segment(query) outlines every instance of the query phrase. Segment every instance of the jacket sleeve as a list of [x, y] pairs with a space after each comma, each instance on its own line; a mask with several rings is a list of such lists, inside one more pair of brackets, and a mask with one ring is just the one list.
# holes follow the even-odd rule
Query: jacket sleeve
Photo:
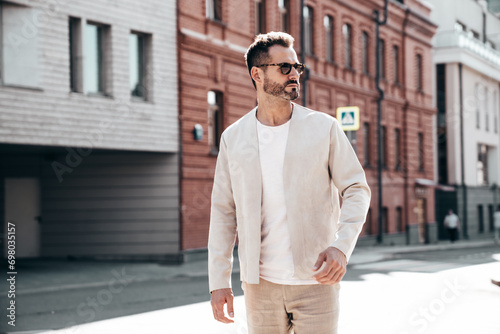
[[330, 146], [329, 167], [332, 179], [342, 198], [342, 204], [340, 214], [337, 239], [330, 245], [340, 250], [346, 255], [347, 260], [349, 260], [366, 218], [370, 203], [371, 193], [370, 189], [367, 183], [364, 171], [348, 139], [341, 128], [337, 120], [334, 118], [330, 135]]
[[208, 250], [209, 287], [211, 291], [224, 288], [231, 288], [231, 276], [233, 260], [233, 253], [236, 237], [236, 213], [231, 184], [227, 151], [224, 135], [221, 138], [219, 152], [216, 165], [211, 201], [210, 227], [209, 231]]

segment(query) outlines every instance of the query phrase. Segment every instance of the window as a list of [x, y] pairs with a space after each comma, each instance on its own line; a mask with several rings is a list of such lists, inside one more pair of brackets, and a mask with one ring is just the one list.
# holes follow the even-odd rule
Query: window
[[371, 235], [372, 233], [372, 215], [371, 208], [369, 208], [366, 218], [366, 219], [365, 223], [363, 227], [366, 235]]
[[395, 45], [393, 47], [393, 79], [394, 83], [399, 83], [399, 47]]
[[479, 129], [480, 127], [480, 116], [481, 100], [484, 96], [483, 89], [482, 85], [478, 84], [476, 84], [475, 93], [476, 117], [476, 128]]
[[220, 139], [223, 129], [223, 93], [216, 91], [209, 91], [207, 95], [208, 109], [209, 115], [209, 120], [208, 139], [210, 147], [212, 153], [216, 154], [219, 150]]
[[395, 129], [395, 136], [394, 140], [395, 146], [395, 169], [397, 170], [401, 170], [401, 138], [400, 129]]
[[345, 131], [346, 136], [348, 139], [354, 151], [357, 153], [357, 131]]
[[289, 32], [290, 30], [290, 0], [279, 0], [279, 7], [281, 15], [281, 31], [285, 32]]
[[382, 217], [383, 233], [388, 233], [389, 229], [388, 213], [388, 209], [387, 207], [383, 207], [382, 210]]
[[480, 233], [484, 233], [484, 218], [483, 205], [479, 205], [477, 206], [478, 222], [478, 232]]
[[129, 36], [129, 68], [130, 72], [129, 81], [129, 87], [132, 96], [143, 99], [147, 99], [148, 91], [147, 73], [148, 55], [149, 54], [148, 49], [151, 38], [151, 36], [147, 34], [136, 33], [132, 32]]
[[379, 71], [381, 79], [386, 77], [385, 72], [386, 72], [385, 59], [385, 42], [384, 40], [380, 40], [379, 43]]
[[80, 18], [69, 17], [69, 36], [70, 68], [70, 90], [73, 92], [83, 92], [83, 88], [82, 75], [83, 65], [81, 60], [82, 56], [82, 23]]
[[488, 207], [488, 219], [489, 217], [488, 223], [489, 227], [489, 231], [492, 232], [494, 231], [494, 209], [493, 205], [489, 204]]
[[387, 133], [386, 128], [387, 127], [383, 126], [381, 128], [381, 142], [382, 140], [381, 149], [381, 158], [382, 166], [385, 168], [387, 168]]
[[362, 69], [364, 74], [369, 74], [369, 37], [367, 32], [363, 32], [362, 35]]
[[478, 148], [477, 169], [477, 184], [480, 185], [487, 185], [488, 183], [488, 146], [483, 144], [478, 144]]
[[371, 164], [371, 160], [370, 139], [370, 124], [368, 123], [364, 123], [363, 126], [363, 142], [364, 162], [365, 166], [370, 166]]
[[324, 22], [326, 41], [326, 58], [329, 62], [334, 60], [334, 35], [333, 18], [328, 15], [324, 17]]
[[486, 87], [485, 94], [483, 104], [484, 104], [485, 122], [485, 129], [488, 133], [489, 131], [489, 91]]
[[418, 161], [419, 171], [424, 171], [425, 164], [424, 159], [425, 154], [424, 149], [424, 140], [423, 133], [418, 133]]
[[37, 28], [28, 26], [37, 16], [36, 10], [29, 7], [19, 5], [15, 5], [0, 1], [0, 77], [0, 83], [8, 85], [30, 87], [39, 87], [39, 59], [41, 59], [38, 53], [39, 49], [38, 43], [40, 36]]
[[396, 228], [398, 232], [401, 232], [405, 230], [403, 219], [402, 207], [398, 206], [397, 208], [396, 206]]
[[100, 24], [88, 23], [85, 28], [85, 49], [84, 84], [84, 92], [91, 94], [107, 94], [108, 90], [106, 86], [109, 81], [106, 74], [107, 74], [105, 66], [107, 62], [108, 53], [105, 51], [105, 47], [109, 45], [109, 26], [102, 25]]
[[314, 21], [313, 16], [313, 9], [309, 6], [305, 6], [303, 10], [304, 21], [305, 27], [305, 50], [307, 54], [311, 55], [314, 53], [313, 50], [314, 45], [313, 40], [314, 32], [313, 25]]
[[342, 28], [343, 37], [344, 43], [344, 47], [345, 67], [351, 69], [352, 69], [352, 30], [351, 25], [348, 24], [344, 24]]
[[206, 17], [212, 20], [218, 21], [222, 21], [222, 0], [206, 0]]
[[416, 71], [417, 89], [418, 91], [422, 91], [423, 87], [423, 80], [422, 75], [423, 77], [422, 60], [422, 56], [419, 54], [417, 54], [416, 59]]
[[494, 117], [493, 123], [494, 129], [494, 133], [498, 133], [498, 124], [499, 122], [498, 115], [500, 111], [498, 101], [498, 93], [495, 89], [493, 96], [493, 119]]
[[255, 0], [255, 29], [256, 27], [255, 34], [258, 35], [256, 34], [266, 33], [266, 4], [265, 0]]

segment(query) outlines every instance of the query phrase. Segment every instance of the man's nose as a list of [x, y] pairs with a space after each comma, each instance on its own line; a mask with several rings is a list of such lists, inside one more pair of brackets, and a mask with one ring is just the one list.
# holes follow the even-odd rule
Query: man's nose
[[294, 78], [298, 79], [300, 77], [300, 73], [298, 71], [295, 67], [292, 67], [291, 72], [290, 70], [289, 77], [290, 79]]

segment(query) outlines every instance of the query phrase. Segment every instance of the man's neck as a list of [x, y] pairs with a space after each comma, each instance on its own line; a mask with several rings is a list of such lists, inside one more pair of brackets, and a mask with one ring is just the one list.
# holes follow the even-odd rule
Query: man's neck
[[277, 126], [286, 123], [290, 119], [293, 110], [293, 106], [291, 102], [287, 100], [275, 101], [277, 100], [271, 101], [268, 99], [259, 99], [258, 107], [256, 116], [260, 123], [270, 126]]

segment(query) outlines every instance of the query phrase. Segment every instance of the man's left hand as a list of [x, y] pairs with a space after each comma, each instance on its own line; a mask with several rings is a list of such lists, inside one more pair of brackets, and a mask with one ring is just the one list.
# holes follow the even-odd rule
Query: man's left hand
[[321, 267], [324, 261], [325, 263], [324, 268], [312, 277], [321, 284], [326, 285], [333, 285], [339, 283], [345, 274], [346, 272], [347, 259], [344, 253], [338, 249], [334, 247], [329, 247], [324, 251], [319, 254], [318, 259], [315, 264], [313, 268], [314, 271], [318, 271]]

